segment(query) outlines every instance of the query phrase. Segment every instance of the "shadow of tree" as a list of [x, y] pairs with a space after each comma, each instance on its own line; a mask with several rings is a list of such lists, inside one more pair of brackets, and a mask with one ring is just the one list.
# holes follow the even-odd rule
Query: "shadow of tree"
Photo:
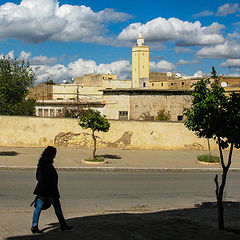
[[2, 151], [1, 153], [0, 151], [0, 156], [14, 156], [18, 155], [18, 153], [14, 151]]
[[102, 155], [98, 155], [98, 157], [103, 157], [109, 159], [120, 159], [122, 158], [118, 155], [106, 154]]
[[[66, 239], [70, 240], [75, 239], [87, 240], [91, 239], [98, 240], [137, 240], [141, 239], [152, 240], [173, 240], [177, 239], [192, 240], [209, 239], [213, 240], [217, 239], [232, 240], [239, 239], [237, 232], [221, 231], [217, 229], [216, 207], [206, 208], [196, 208], [172, 210], [148, 213], [118, 213], [88, 216], [72, 218], [67, 220], [67, 223], [75, 227], [69, 231], [62, 232], [56, 225], [56, 223], [50, 224], [50, 230], [44, 232], [44, 234], [38, 235], [30, 235], [11, 237], [9, 237], [5, 240], [20, 240], [47, 239], [52, 240], [56, 239], [61, 240]], [[233, 210], [229, 214], [229, 216], [234, 217], [232, 214], [236, 209], [231, 208], [227, 210]]]

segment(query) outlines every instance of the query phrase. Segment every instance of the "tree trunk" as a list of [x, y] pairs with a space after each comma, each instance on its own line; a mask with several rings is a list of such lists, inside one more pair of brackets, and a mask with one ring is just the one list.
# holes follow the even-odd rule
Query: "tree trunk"
[[208, 149], [209, 161], [210, 159], [211, 154], [210, 143], [209, 138], [207, 139], [208, 145]]
[[214, 180], [216, 184], [216, 195], [218, 206], [218, 228], [220, 229], [224, 229], [224, 208], [222, 198], [223, 200], [223, 195], [226, 182], [226, 180], [229, 168], [230, 168], [232, 155], [233, 148], [233, 144], [231, 144], [229, 152], [228, 162], [227, 165], [225, 165], [223, 157], [222, 149], [220, 143], [220, 139], [218, 139], [219, 151], [220, 152], [221, 164], [223, 170], [222, 175], [222, 181], [220, 187], [219, 186], [218, 179], [218, 175], [216, 175]]
[[93, 155], [93, 159], [97, 158], [96, 157], [96, 137], [94, 133], [94, 131], [92, 131], [92, 136], [94, 144]]

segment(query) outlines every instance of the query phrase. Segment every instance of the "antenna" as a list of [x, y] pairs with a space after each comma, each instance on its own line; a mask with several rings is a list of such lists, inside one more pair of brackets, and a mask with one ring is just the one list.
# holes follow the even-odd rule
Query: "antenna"
[[227, 88], [227, 83], [225, 82], [221, 82], [221, 87], [225, 88], [226, 86]]

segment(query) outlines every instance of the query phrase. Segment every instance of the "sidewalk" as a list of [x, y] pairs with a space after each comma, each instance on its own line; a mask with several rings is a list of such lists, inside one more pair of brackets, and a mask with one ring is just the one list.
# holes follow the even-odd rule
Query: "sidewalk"
[[[194, 171], [217, 171], [221, 168], [220, 164], [214, 165], [210, 165], [202, 164], [197, 162], [197, 156], [203, 154], [207, 154], [207, 151], [181, 150], [176, 151], [166, 150], [142, 150], [108, 149], [97, 149], [96, 155], [104, 156], [107, 161], [105, 164], [85, 164], [80, 161], [92, 155], [92, 149], [75, 149], [59, 148], [55, 160], [55, 167], [59, 169], [66, 170], [109, 170], [113, 171], [120, 170], [139, 171], [143, 170], [162, 171], [185, 171], [189, 170]], [[19, 169], [27, 169], [36, 168], [39, 158], [44, 148], [29, 148], [7, 147], [0, 147], [0, 169], [12, 168]], [[240, 171], [240, 150], [234, 150], [233, 155], [231, 169], [233, 171]], [[224, 151], [224, 155], [227, 160], [228, 151]], [[212, 153], [218, 155], [218, 151]]]

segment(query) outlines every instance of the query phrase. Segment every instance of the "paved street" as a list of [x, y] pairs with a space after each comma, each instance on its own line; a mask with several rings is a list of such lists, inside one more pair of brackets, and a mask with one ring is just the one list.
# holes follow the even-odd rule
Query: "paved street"
[[[102, 172], [92, 171], [94, 172], [59, 171], [59, 186], [62, 198], [62, 203], [65, 211], [69, 212], [92, 213], [100, 213], [120, 211], [140, 211], [144, 210], [151, 211], [162, 209], [190, 207], [197, 203], [208, 201], [215, 201], [214, 191], [215, 187], [213, 179], [216, 173], [211, 172], [197, 172], [193, 173], [189, 172], [134, 172]], [[1, 170], [0, 173], [0, 210], [30, 210], [29, 205], [33, 198], [32, 192], [36, 183], [35, 178], [35, 171], [31, 170], [24, 171], [14, 170]], [[226, 188], [226, 195], [229, 200], [235, 201], [240, 199], [238, 188], [239, 179], [238, 177], [239, 173], [232, 172], [229, 176]]]

